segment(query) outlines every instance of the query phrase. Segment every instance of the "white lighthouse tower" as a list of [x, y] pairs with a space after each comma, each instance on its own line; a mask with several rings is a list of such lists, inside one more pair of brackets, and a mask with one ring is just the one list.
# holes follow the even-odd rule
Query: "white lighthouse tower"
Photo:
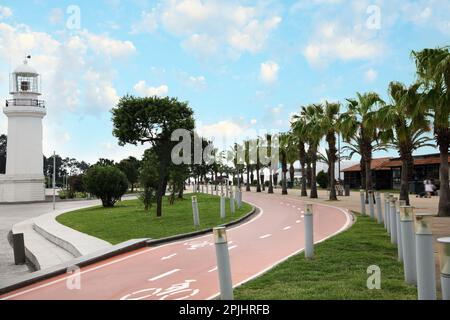
[[28, 65], [28, 61], [31, 57], [27, 56], [21, 66], [17, 67], [10, 76], [10, 93], [13, 99], [7, 100], [3, 112], [8, 118], [7, 146], [6, 175], [0, 175], [0, 202], [19, 202], [40, 201], [45, 200], [45, 190], [43, 170], [43, 137], [42, 120], [46, 114], [45, 104], [44, 101], [38, 99], [41, 94], [40, 76], [33, 68]]

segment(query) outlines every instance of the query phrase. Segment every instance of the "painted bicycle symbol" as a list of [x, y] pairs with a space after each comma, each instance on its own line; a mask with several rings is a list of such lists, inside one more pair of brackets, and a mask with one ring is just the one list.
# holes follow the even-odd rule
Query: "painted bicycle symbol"
[[188, 242], [183, 245], [188, 246], [187, 250], [194, 250], [206, 247], [212, 245], [212, 243], [208, 241], [204, 241], [200, 242], [199, 241], [195, 242]]
[[199, 293], [199, 289], [190, 288], [190, 284], [197, 280], [185, 280], [185, 283], [175, 284], [166, 289], [158, 288], [151, 288], [140, 290], [124, 296], [119, 300], [142, 300], [154, 297], [158, 298], [160, 300], [166, 300], [170, 299], [175, 300], [184, 300], [194, 296]]

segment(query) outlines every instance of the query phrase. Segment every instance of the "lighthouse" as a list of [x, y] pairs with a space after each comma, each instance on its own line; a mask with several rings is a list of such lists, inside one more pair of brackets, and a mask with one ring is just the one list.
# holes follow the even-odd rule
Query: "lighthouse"
[[39, 99], [41, 95], [41, 81], [39, 73], [28, 64], [30, 56], [27, 56], [22, 65], [18, 66], [10, 76], [10, 93], [12, 98], [6, 101], [3, 112], [8, 117], [6, 175], [0, 175], [0, 202], [22, 202], [41, 201], [45, 200], [45, 190], [43, 170], [43, 134], [42, 121], [46, 114], [45, 102]]

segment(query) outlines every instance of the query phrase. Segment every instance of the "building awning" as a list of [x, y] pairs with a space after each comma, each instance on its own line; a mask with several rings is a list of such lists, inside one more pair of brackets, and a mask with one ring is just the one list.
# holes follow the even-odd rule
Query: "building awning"
[[[391, 170], [393, 168], [402, 166], [402, 161], [398, 158], [380, 158], [376, 159], [373, 159], [371, 165], [371, 169], [375, 171]], [[423, 155], [414, 157], [414, 166], [429, 165], [440, 165], [440, 154], [433, 154], [431, 155]], [[341, 170], [343, 172], [361, 172], [360, 164], [356, 164], [348, 168]], [[450, 157], [449, 155], [448, 160], [450, 164]]]

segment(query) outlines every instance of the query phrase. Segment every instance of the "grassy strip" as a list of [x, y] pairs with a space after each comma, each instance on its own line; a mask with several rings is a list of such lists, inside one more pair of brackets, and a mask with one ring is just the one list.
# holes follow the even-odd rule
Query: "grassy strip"
[[[161, 238], [195, 231], [192, 214], [192, 206], [190, 195], [186, 195], [184, 199], [176, 202], [170, 206], [166, 197], [163, 202], [163, 214], [161, 218], [156, 218], [154, 205], [149, 212], [144, 211], [142, 203], [138, 200], [132, 200], [120, 202], [113, 208], [94, 207], [70, 212], [57, 217], [58, 222], [71, 228], [115, 244], [132, 239], [145, 238], [157, 239]], [[198, 193], [197, 197], [199, 206], [200, 230], [214, 227], [221, 224], [233, 221], [250, 212], [252, 207], [244, 202], [241, 209], [230, 215], [229, 200], [226, 201], [226, 219], [220, 219], [220, 204], [219, 197]]]
[[[415, 287], [405, 284], [403, 276], [403, 267], [397, 260], [397, 248], [391, 244], [388, 236], [383, 227], [367, 217], [358, 216], [356, 223], [351, 229], [315, 246], [316, 259], [309, 261], [305, 260], [304, 253], [294, 256], [258, 278], [243, 285], [235, 290], [235, 298], [240, 299], [265, 299], [278, 300], [285, 299], [289, 300], [330, 299], [334, 300], [351, 299], [355, 300], [362, 299], [417, 299], [417, 293]], [[367, 268], [372, 265], [378, 265], [381, 270], [381, 290], [369, 290], [366, 285], [368, 277]]]

